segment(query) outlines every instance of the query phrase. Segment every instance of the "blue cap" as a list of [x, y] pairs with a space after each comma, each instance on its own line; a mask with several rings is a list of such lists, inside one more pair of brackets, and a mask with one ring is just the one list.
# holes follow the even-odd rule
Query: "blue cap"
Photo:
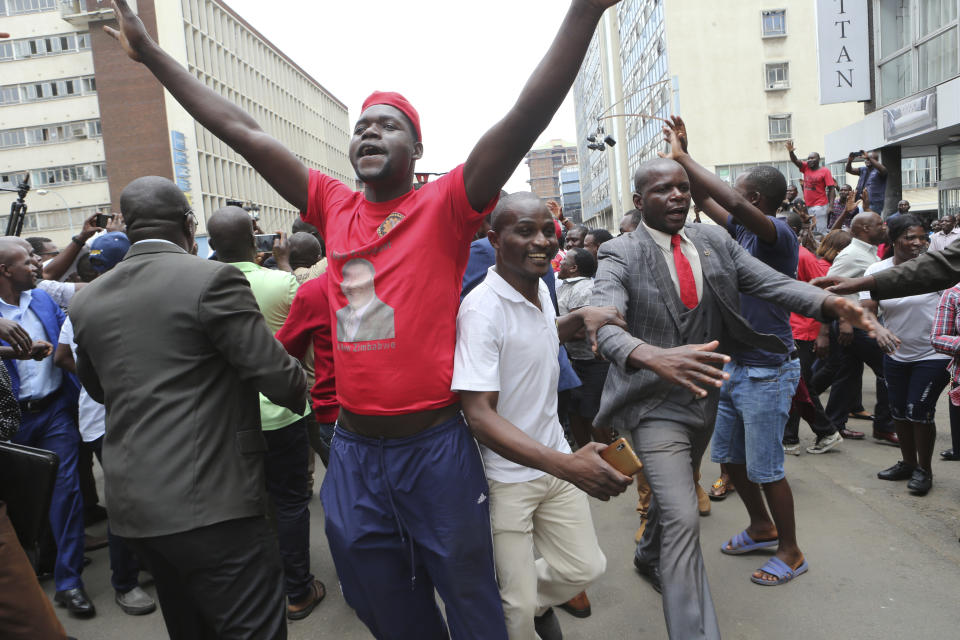
[[91, 265], [97, 273], [103, 273], [111, 269], [123, 260], [131, 245], [130, 241], [123, 232], [108, 232], [98, 237], [91, 243], [89, 257]]

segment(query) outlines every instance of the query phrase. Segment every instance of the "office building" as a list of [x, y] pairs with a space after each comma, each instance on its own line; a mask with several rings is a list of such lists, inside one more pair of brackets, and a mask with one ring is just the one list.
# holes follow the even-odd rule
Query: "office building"
[[900, 158], [900, 180], [888, 181], [886, 211], [890, 212], [901, 196], [912, 203], [911, 211], [929, 216], [960, 215], [960, 47], [958, 43], [959, 0], [870, 0], [867, 6], [874, 29], [868, 35], [873, 64], [870, 69], [874, 88], [871, 100], [866, 102], [858, 120], [845, 126], [833, 126], [825, 141], [828, 158], [837, 159], [860, 147], [882, 149], [883, 158]]
[[559, 203], [561, 199], [561, 193], [558, 179], [561, 168], [565, 165], [577, 162], [577, 149], [575, 145], [558, 139], [552, 140], [549, 144], [531, 149], [525, 156], [530, 176], [528, 182], [531, 191], [544, 201], [553, 200]]
[[[790, 162], [783, 142], [792, 138], [802, 159], [812, 150], [823, 154], [825, 133], [862, 118], [862, 106], [856, 103], [820, 105], [817, 69], [817, 42], [814, 3], [809, 0], [743, 0], [736, 2], [683, 2], [676, 0], [624, 0], [604, 14], [574, 85], [584, 222], [611, 229], [625, 212], [632, 209], [632, 172], [663, 148], [660, 118], [675, 114], [684, 117], [690, 137], [690, 150], [696, 160], [732, 184], [737, 175], [756, 163], [776, 165], [796, 185], [801, 174]], [[598, 141], [609, 134], [617, 144], [604, 146], [604, 150], [587, 149], [590, 134]], [[830, 165], [837, 182], [856, 178], [844, 175], [842, 163]]]
[[[105, 0], [0, 0], [0, 29], [12, 35], [0, 47], [0, 186], [12, 186], [27, 171], [34, 190], [27, 197], [29, 212], [22, 235], [49, 236], [61, 245], [80, 229], [83, 220], [94, 212], [119, 211], [119, 195], [128, 182], [143, 175], [160, 175], [174, 180], [190, 201], [203, 233], [205, 219], [230, 199], [241, 200], [258, 213], [263, 230], [288, 229], [297, 212], [268, 186], [240, 156], [199, 126], [141, 65], [133, 63], [101, 27], [114, 19], [111, 3]], [[141, 0], [131, 3], [158, 44], [208, 86], [239, 105], [305, 163], [351, 185], [354, 179], [346, 151], [349, 138], [348, 108], [221, 0]], [[1, 193], [0, 212], [6, 213], [15, 195]]]

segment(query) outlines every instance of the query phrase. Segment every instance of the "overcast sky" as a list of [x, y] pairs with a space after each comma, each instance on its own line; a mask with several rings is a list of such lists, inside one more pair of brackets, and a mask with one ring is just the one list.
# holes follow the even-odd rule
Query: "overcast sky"
[[[563, 0], [486, 0], [482, 2], [439, 0], [326, 0], [306, 1], [224, 0], [232, 8], [349, 107], [350, 127], [357, 118], [362, 101], [374, 90], [397, 91], [405, 95], [420, 113], [425, 153], [417, 168], [421, 171], [447, 171], [463, 162], [480, 136], [505, 115], [552, 40], [569, 4]], [[572, 100], [568, 97], [537, 143], [559, 138], [574, 143], [576, 131]], [[527, 190], [528, 168], [523, 162], [507, 185], [507, 191]]]

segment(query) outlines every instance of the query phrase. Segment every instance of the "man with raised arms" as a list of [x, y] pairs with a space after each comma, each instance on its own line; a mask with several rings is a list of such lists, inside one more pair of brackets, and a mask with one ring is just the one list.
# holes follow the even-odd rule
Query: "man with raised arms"
[[132, 59], [143, 63], [198, 122], [240, 154], [323, 235], [328, 250], [331, 314], [349, 305], [342, 287], [344, 265], [359, 257], [372, 264], [377, 298], [394, 310], [394, 337], [350, 342], [334, 335], [337, 389], [342, 409], [321, 494], [330, 546], [346, 600], [378, 638], [447, 638], [448, 630], [434, 598], [434, 587], [444, 602], [447, 622], [454, 637], [493, 640], [507, 637], [494, 571], [483, 463], [461, 414], [458, 396], [450, 391], [460, 286], [474, 232], [495, 204], [501, 188], [550, 121], [571, 86], [602, 13], [618, 0], [573, 0], [556, 37], [510, 111], [481, 138], [463, 164], [417, 191], [412, 187], [415, 162], [424, 154], [418, 113], [400, 94], [375, 92], [365, 102], [349, 146], [350, 159], [364, 187], [362, 193], [309, 168], [237, 106], [203, 84], [152, 41], [124, 0], [115, 0], [120, 29], [108, 29]]

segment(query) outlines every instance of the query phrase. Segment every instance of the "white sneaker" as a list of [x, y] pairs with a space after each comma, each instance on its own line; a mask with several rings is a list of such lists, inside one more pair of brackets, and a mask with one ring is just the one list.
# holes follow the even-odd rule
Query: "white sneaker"
[[785, 454], [790, 455], [798, 456], [801, 454], [800, 447], [800, 443], [794, 444], [783, 444], [782, 446]]
[[825, 453], [843, 442], [843, 438], [838, 431], [832, 434], [818, 439], [815, 444], [806, 449], [808, 453], [815, 454], [820, 454]]

